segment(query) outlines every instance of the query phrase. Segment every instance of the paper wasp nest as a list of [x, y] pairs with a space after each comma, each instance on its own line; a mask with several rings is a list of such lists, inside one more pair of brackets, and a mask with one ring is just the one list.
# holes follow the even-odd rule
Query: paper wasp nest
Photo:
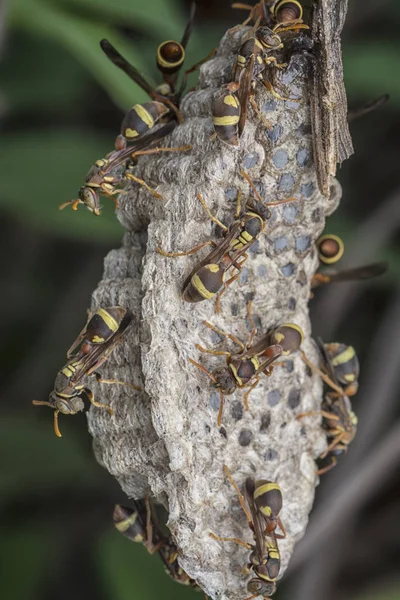
[[[244, 389], [226, 397], [221, 429], [217, 427], [218, 395], [207, 376], [189, 362], [190, 356], [210, 370], [225, 364], [225, 357], [200, 353], [194, 344], [200, 343], [210, 349], [238, 351], [232, 341], [222, 338], [203, 325], [203, 319], [247, 341], [251, 327], [246, 314], [246, 304], [251, 298], [259, 336], [283, 322], [295, 322], [305, 333], [303, 348], [312, 362], [318, 360], [311, 336], [308, 308], [311, 278], [319, 262], [313, 244], [324, 228], [325, 217], [335, 210], [341, 195], [339, 183], [334, 182], [330, 199], [324, 198], [318, 190], [313, 159], [308, 91], [310, 58], [304, 52], [292, 53], [289, 67], [277, 77], [283, 86], [276, 89], [291, 101], [278, 101], [259, 84], [254, 98], [272, 129], [249, 107], [248, 119], [237, 150], [213, 138], [210, 108], [213, 95], [222, 84], [230, 81], [235, 57], [248, 28], [224, 36], [214, 58], [202, 66], [197, 90], [187, 94], [182, 103], [183, 122], [168, 139], [168, 146], [194, 145], [191, 152], [162, 154], [141, 158], [134, 172], [165, 197], [161, 202], [135, 183], [129, 185], [129, 194], [121, 196], [118, 217], [127, 229], [122, 249], [112, 251], [105, 260], [104, 278], [93, 296], [93, 307], [119, 304], [133, 311], [134, 321], [125, 340], [102, 369], [102, 375], [144, 386], [141, 394], [120, 386], [95, 386], [98, 397], [112, 406], [114, 416], [92, 406], [88, 420], [97, 459], [117, 478], [128, 497], [140, 498], [149, 493], [169, 509], [169, 527], [180, 552], [180, 564], [211, 598], [243, 598], [249, 596], [241, 570], [248, 561], [249, 551], [232, 543], [217, 542], [208, 537], [211, 531], [221, 536], [235, 536], [251, 542], [253, 538], [232, 486], [226, 480], [222, 465], [228, 465], [241, 490], [247, 475], [277, 481], [282, 488], [284, 503], [281, 515], [288, 537], [279, 544], [282, 557], [281, 576], [285, 571], [295, 543], [304, 535], [317, 481], [314, 459], [324, 450], [326, 444], [319, 417], [298, 421], [295, 414], [320, 407], [322, 387], [317, 377], [311, 378], [298, 352], [288, 359], [286, 367], [276, 366], [271, 377], [262, 376], [260, 383], [250, 395], [250, 411], [243, 410]], [[154, 252], [157, 246], [169, 251], [183, 251], [210, 238], [218, 241], [218, 233], [195, 195], [201, 192], [213, 213], [228, 226], [234, 218], [238, 190], [246, 198], [253, 194], [239, 171], [247, 172], [266, 202], [295, 196], [298, 200], [272, 209], [273, 215], [260, 239], [252, 246], [240, 276], [222, 297], [221, 314], [215, 314], [215, 299], [194, 304], [182, 302], [181, 293], [183, 281], [210, 248], [192, 256], [168, 259]]]

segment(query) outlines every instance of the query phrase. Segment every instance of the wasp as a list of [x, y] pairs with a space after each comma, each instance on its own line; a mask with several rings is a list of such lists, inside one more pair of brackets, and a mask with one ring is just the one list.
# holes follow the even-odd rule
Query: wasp
[[[48, 406], [54, 410], [54, 430], [57, 437], [62, 437], [58, 424], [58, 416], [60, 412], [67, 415], [76, 414], [84, 409], [83, 395], [95, 406], [104, 409], [111, 415], [112, 411], [110, 407], [95, 400], [93, 392], [83, 383], [83, 379], [93, 374], [99, 383], [110, 384], [121, 384], [141, 392], [141, 387], [116, 380], [110, 380], [102, 379], [100, 375], [95, 372], [109, 357], [114, 350], [123, 340], [123, 336], [132, 322], [132, 313], [120, 307], [109, 307], [111, 308], [96, 311], [69, 350], [67, 354], [71, 357], [59, 372], [56, 377], [53, 390], [49, 396], [49, 401], [43, 401], [33, 400], [33, 404]], [[117, 315], [114, 324], [109, 323], [107, 317]], [[81, 347], [73, 357], [71, 352], [78, 347], [82, 339]], [[104, 334], [106, 338], [103, 342], [98, 342], [97, 338], [104, 338]], [[113, 331], [107, 331], [106, 326], [112, 328], [116, 325]]]
[[217, 328], [205, 320], [204, 325], [222, 336], [230, 339], [241, 348], [241, 352], [235, 354], [225, 351], [217, 351], [206, 349], [197, 343], [196, 348], [202, 352], [218, 356], [226, 356], [226, 366], [218, 368], [211, 372], [197, 362], [190, 358], [190, 362], [207, 375], [218, 390], [220, 395], [220, 404], [217, 422], [220, 427], [222, 418], [224, 396], [234, 393], [236, 389], [249, 388], [244, 397], [245, 410], [249, 409], [248, 399], [251, 392], [259, 384], [259, 377], [262, 373], [268, 376], [272, 374], [273, 364], [278, 358], [288, 356], [298, 350], [304, 338], [303, 331], [298, 325], [291, 323], [285, 323], [269, 331], [253, 345], [253, 340], [257, 332], [251, 313], [251, 303], [249, 302], [247, 308], [248, 315], [252, 328], [247, 345], [235, 336]]
[[[252, 188], [256, 197], [256, 201], [247, 201], [245, 209], [241, 209], [241, 193], [238, 194], [238, 204], [235, 219], [231, 226], [227, 227], [212, 214], [200, 193], [196, 195], [203, 206], [210, 219], [220, 227], [223, 233], [223, 238], [218, 243], [210, 240], [196, 246], [185, 252], [168, 252], [156, 247], [156, 252], [170, 258], [192, 255], [210, 244], [214, 248], [193, 270], [186, 279], [183, 285], [182, 298], [187, 302], [194, 303], [210, 299], [217, 295], [216, 309], [219, 313], [221, 295], [238, 278], [242, 265], [247, 259], [247, 251], [265, 229], [266, 225], [272, 214], [269, 207], [289, 202], [296, 201], [295, 197], [273, 202], [263, 202], [252, 181], [244, 171], [240, 173], [246, 179]], [[238, 273], [226, 281], [226, 275], [231, 268], [235, 268]]]
[[[259, 109], [254, 99], [254, 90], [256, 82], [263, 84], [278, 100], [286, 100], [276, 92], [271, 84], [264, 79], [264, 73], [269, 66], [279, 69], [284, 69], [288, 63], [280, 63], [275, 55], [280, 50], [285, 47], [281, 36], [287, 32], [309, 28], [302, 21], [303, 10], [299, 3], [282, 1], [270, 6], [271, 19], [268, 14], [266, 7], [263, 2], [253, 8], [243, 5], [233, 5], [242, 8], [250, 8], [251, 12], [249, 18], [244, 25], [252, 18], [256, 20], [256, 30], [241, 46], [238, 53], [233, 75], [235, 86], [229, 85], [222, 88], [214, 98], [213, 107], [213, 121], [216, 133], [221, 140], [230, 145], [237, 146], [246, 121], [249, 101], [254, 110], [265, 123], [267, 127], [271, 129], [271, 124], [267, 121]], [[256, 13], [260, 11], [260, 16], [256, 19]], [[276, 22], [272, 25], [271, 18]]]
[[[118, 205], [117, 196], [126, 192], [119, 187], [128, 180], [132, 180], [144, 187], [158, 199], [162, 199], [161, 195], [151, 188], [146, 182], [127, 171], [127, 162], [135, 162], [136, 158], [142, 155], [156, 154], [162, 152], [186, 151], [192, 149], [190, 145], [177, 148], [150, 148], [154, 144], [169, 134], [175, 128], [175, 123], [170, 122], [140, 139], [133, 145], [122, 150], [115, 150], [96, 162], [89, 171], [86, 177], [85, 185], [80, 188], [78, 198], [59, 205], [59, 210], [63, 210], [67, 206], [71, 205], [73, 210], [77, 210], [79, 204], [85, 205], [88, 210], [97, 216], [101, 216], [100, 194], [108, 197], [114, 201], [116, 209]], [[139, 149], [150, 147], [149, 149]]]
[[[266, 515], [274, 514], [278, 520], [278, 514], [282, 505], [282, 494], [278, 484], [265, 480], [256, 481], [250, 477], [245, 480], [245, 493], [248, 507], [246, 506], [245, 499], [232, 477], [228, 467], [224, 464], [224, 470], [227, 478], [236, 491], [241, 506], [247, 518], [249, 526], [254, 536], [254, 543], [251, 544], [237, 538], [223, 537], [210, 533], [210, 537], [218, 541], [234, 542], [252, 551], [245, 571], [247, 575], [253, 570], [255, 575], [247, 584], [247, 590], [252, 594], [251, 599], [260, 595], [266, 599], [276, 591], [276, 582], [280, 569], [280, 555], [277, 540], [286, 536], [286, 532], [282, 528], [282, 534], [276, 534], [275, 521], [273, 527], [267, 522], [272, 520]], [[275, 501], [280, 497], [280, 508]], [[265, 493], [266, 486], [270, 486]], [[273, 491], [273, 496], [269, 493]]]
[[114, 508], [113, 517], [114, 526], [125, 537], [131, 541], [142, 543], [150, 554], [158, 553], [165, 567], [166, 571], [174, 581], [186, 585], [199, 589], [195, 581], [180, 567], [177, 559], [179, 554], [178, 549], [172, 540], [171, 536], [165, 536], [161, 530], [157, 523], [154, 506], [150, 501], [148, 497], [143, 500], [138, 500], [134, 501], [135, 508], [128, 508], [117, 504]]
[[117, 150], [125, 147], [127, 143], [138, 138], [153, 128], [156, 123], [162, 120], [173, 120], [182, 121], [179, 110], [180, 102], [186, 86], [187, 76], [209, 57], [185, 71], [180, 88], [177, 87], [177, 79], [185, 59], [185, 50], [192, 30], [196, 7], [193, 2], [188, 22], [180, 43], [169, 39], [158, 46], [156, 54], [157, 66], [163, 76], [163, 83], [155, 88], [118, 52], [108, 40], [104, 39], [100, 42], [101, 48], [111, 62], [124, 72], [148, 94], [152, 100], [146, 103], [134, 105], [126, 114], [122, 122], [120, 135], [116, 139], [115, 146]]
[[348, 447], [356, 435], [357, 429], [357, 417], [352, 409], [350, 397], [356, 394], [358, 389], [359, 364], [357, 356], [353, 347], [337, 343], [325, 344], [318, 338], [318, 347], [320, 352], [322, 364], [321, 369], [309, 361], [303, 352], [302, 358], [312, 371], [318, 373], [326, 384], [330, 387], [332, 391], [325, 393], [320, 411], [311, 411], [297, 415], [298, 419], [308, 416], [321, 415], [323, 419], [323, 426], [327, 433], [328, 447], [319, 458], [321, 459], [330, 458], [330, 463], [317, 471], [318, 476], [325, 473], [334, 467], [337, 463], [337, 456], [347, 452]]

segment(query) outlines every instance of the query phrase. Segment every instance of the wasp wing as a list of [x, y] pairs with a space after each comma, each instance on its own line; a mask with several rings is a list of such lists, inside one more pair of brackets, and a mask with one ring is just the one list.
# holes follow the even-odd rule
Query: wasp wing
[[256, 507], [254, 501], [255, 482], [253, 478], [250, 477], [246, 479], [245, 486], [245, 493], [252, 520], [253, 526], [254, 537], [256, 549], [257, 557], [261, 560], [264, 556], [264, 528], [262, 522], [262, 517]]
[[388, 262], [379, 262], [372, 264], [336, 272], [328, 273], [322, 273], [322, 275], [327, 277], [328, 279], [327, 283], [350, 281], [365, 280], [379, 276], [383, 274], [387, 271], [388, 266]]
[[100, 43], [101, 48], [109, 60], [126, 74], [146, 92], [151, 98], [155, 92], [154, 88], [149, 84], [136, 68], [127, 61], [107, 39], [102, 39]]
[[254, 69], [255, 57], [253, 53], [248, 62], [248, 63], [239, 77], [239, 87], [237, 93], [240, 105], [240, 117], [238, 125], [239, 137], [242, 133], [247, 119], [248, 104], [254, 73]]

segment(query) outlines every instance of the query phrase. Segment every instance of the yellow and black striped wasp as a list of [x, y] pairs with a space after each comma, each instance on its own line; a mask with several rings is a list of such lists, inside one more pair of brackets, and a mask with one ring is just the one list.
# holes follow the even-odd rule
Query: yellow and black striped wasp
[[104, 39], [100, 42], [101, 48], [111, 62], [124, 72], [148, 94], [152, 100], [146, 103], [134, 105], [126, 114], [122, 122], [120, 135], [116, 139], [115, 147], [119, 150], [125, 147], [127, 143], [136, 139], [149, 131], [160, 120], [181, 120], [179, 109], [180, 102], [185, 89], [188, 74], [197, 68], [198, 64], [185, 71], [181, 85], [177, 87], [178, 76], [185, 59], [185, 50], [192, 30], [196, 6], [193, 2], [188, 22], [180, 43], [169, 39], [158, 46], [156, 54], [157, 66], [163, 76], [163, 83], [155, 88], [140, 74], [138, 70], [121, 55], [108, 40]]
[[158, 199], [162, 199], [161, 195], [151, 188], [146, 182], [127, 171], [128, 164], [134, 164], [136, 158], [142, 155], [156, 154], [162, 152], [186, 151], [191, 149], [191, 145], [175, 148], [152, 147], [175, 129], [175, 122], [170, 122], [142, 137], [128, 147], [121, 150], [114, 150], [103, 158], [96, 161], [87, 174], [85, 185], [79, 189], [78, 198], [59, 205], [59, 211], [70, 205], [76, 211], [79, 204], [85, 205], [88, 210], [97, 216], [101, 215], [100, 195], [106, 196], [113, 200], [117, 209], [118, 205], [117, 197], [125, 192], [119, 187], [129, 179], [143, 186]]
[[165, 567], [166, 571], [174, 581], [194, 588], [199, 589], [196, 583], [180, 566], [178, 562], [179, 552], [170, 535], [166, 537], [158, 525], [155, 507], [147, 496], [145, 499], [133, 501], [135, 508], [128, 508], [117, 504], [114, 508], [113, 517], [114, 526], [122, 535], [131, 541], [142, 543], [150, 554], [158, 553]]
[[[272, 214], [269, 208], [284, 203], [295, 201], [295, 197], [273, 202], [263, 202], [252, 181], [244, 171], [240, 174], [246, 179], [252, 188], [257, 200], [248, 200], [245, 209], [241, 209], [241, 194], [238, 195], [238, 206], [235, 220], [230, 227], [226, 226], [213, 215], [201, 195], [197, 196], [211, 220], [217, 224], [223, 231], [223, 237], [218, 243], [210, 240], [196, 246], [185, 252], [168, 252], [156, 247], [157, 253], [170, 258], [192, 255], [209, 245], [214, 249], [199, 263], [195, 267], [184, 282], [182, 296], [184, 301], [194, 303], [210, 299], [217, 295], [217, 303], [216, 308], [218, 313], [221, 296], [226, 289], [230, 285], [237, 279], [243, 264], [247, 259], [246, 251], [252, 246], [265, 229], [266, 225]], [[226, 275], [231, 268], [236, 269], [237, 273], [226, 281]]]
[[237, 8], [246, 8], [250, 10], [250, 15], [244, 24], [253, 19], [256, 23], [254, 32], [240, 47], [237, 57], [233, 75], [234, 81], [220, 89], [214, 97], [212, 110], [215, 132], [222, 141], [232, 146], [237, 146], [246, 122], [249, 101], [257, 115], [264, 121], [267, 127], [271, 128], [270, 124], [263, 116], [254, 99], [254, 90], [256, 82], [263, 84], [273, 96], [281, 100], [285, 100], [264, 77], [266, 70], [271, 66], [277, 69], [284, 69], [288, 64], [279, 62], [275, 54], [284, 48], [284, 44], [281, 35], [286, 33], [309, 28], [302, 22], [303, 10], [300, 3], [284, 1], [280, 2], [268, 3], [261, 2], [254, 7], [240, 4], [232, 5]]
[[[89, 319], [85, 327], [74, 342], [68, 352], [68, 361], [58, 373], [56, 377], [53, 390], [50, 394], [48, 401], [33, 400], [33, 404], [48, 406], [54, 410], [54, 431], [58, 437], [62, 437], [58, 425], [58, 416], [60, 412], [66, 415], [75, 414], [85, 409], [82, 396], [86, 397], [94, 406], [106, 409], [112, 415], [112, 411], [110, 407], [95, 400], [93, 392], [85, 385], [84, 378], [94, 375], [99, 383], [124, 385], [140, 392], [140, 387], [116, 380], [104, 380], [96, 371], [109, 357], [116, 347], [123, 341], [123, 336], [133, 320], [131, 312], [120, 307], [111, 307], [107, 309], [99, 309]], [[112, 318], [115, 323], [110, 323]], [[105, 341], [99, 341], [101, 337]]]
[[220, 367], [211, 372], [203, 366], [190, 358], [190, 362], [207, 375], [218, 390], [220, 395], [220, 404], [217, 422], [219, 427], [222, 419], [224, 396], [234, 393], [236, 389], [249, 388], [244, 397], [245, 410], [249, 410], [248, 398], [253, 389], [258, 385], [260, 374], [270, 375], [274, 367], [273, 363], [279, 358], [288, 356], [299, 349], [304, 337], [301, 327], [293, 323], [285, 323], [269, 331], [253, 344], [253, 340], [257, 332], [251, 313], [251, 303], [248, 303], [247, 310], [252, 329], [246, 347], [240, 339], [235, 336], [217, 328], [209, 322], [204, 321], [205, 325], [219, 335], [230, 339], [241, 348], [241, 352], [235, 354], [225, 351], [218, 351], [206, 349], [197, 344], [197, 349], [203, 352], [217, 356], [226, 356], [226, 366]]
[[[279, 523], [282, 528], [282, 534], [276, 533], [276, 523], [279, 517], [279, 512], [282, 506], [282, 494], [278, 484], [267, 480], [256, 480], [250, 477], [245, 480], [245, 492], [248, 508], [247, 508], [244, 497], [233, 479], [228, 467], [224, 464], [224, 470], [227, 478], [236, 491], [241, 506], [247, 518], [249, 526], [254, 536], [254, 543], [252, 544], [236, 538], [218, 536], [213, 533], [209, 534], [215, 541], [232, 542], [251, 550], [249, 561], [245, 570], [246, 574], [253, 571], [255, 575], [247, 584], [247, 590], [253, 595], [247, 599], [254, 598], [260, 595], [266, 599], [276, 591], [276, 582], [280, 569], [280, 555], [277, 540], [285, 537], [286, 533], [279, 519]], [[268, 515], [274, 515], [273, 520]]]
[[357, 356], [353, 347], [338, 343], [324, 344], [320, 338], [317, 342], [321, 358], [321, 369], [310, 362], [303, 352], [302, 358], [312, 371], [318, 373], [326, 384], [333, 390], [325, 393], [320, 411], [311, 411], [297, 415], [298, 419], [310, 416], [322, 415], [323, 419], [322, 425], [326, 431], [328, 446], [319, 459], [330, 458], [330, 463], [317, 471], [318, 475], [325, 473], [334, 467], [337, 463], [337, 457], [347, 452], [348, 447], [356, 435], [357, 429], [357, 417], [352, 409], [350, 397], [356, 394], [358, 389], [359, 364]]

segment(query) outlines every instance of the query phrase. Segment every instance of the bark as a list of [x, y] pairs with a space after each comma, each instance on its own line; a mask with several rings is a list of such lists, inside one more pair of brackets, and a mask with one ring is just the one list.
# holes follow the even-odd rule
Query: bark
[[[120, 386], [92, 386], [99, 399], [112, 405], [113, 415], [92, 406], [88, 419], [97, 459], [117, 479], [129, 498], [140, 498], [150, 493], [169, 510], [168, 526], [179, 549], [181, 566], [213, 598], [242, 598], [249, 595], [246, 589], [247, 578], [241, 572], [248, 559], [249, 551], [234, 544], [214, 541], [208, 536], [211, 531], [222, 536], [235, 536], [251, 542], [252, 535], [233, 489], [226, 480], [222, 465], [227, 464], [241, 489], [247, 475], [277, 481], [283, 490], [284, 505], [281, 515], [288, 537], [280, 542], [283, 575], [295, 544], [304, 534], [318, 481], [314, 460], [324, 449], [326, 444], [318, 416], [298, 421], [295, 414], [320, 408], [322, 388], [319, 378], [310, 376], [298, 352], [289, 359], [286, 367], [276, 367], [271, 377], [264, 377], [250, 396], [250, 411], [243, 411], [243, 389], [226, 398], [222, 428], [217, 427], [218, 396], [206, 375], [188, 362], [190, 356], [210, 370], [224, 364], [224, 357], [199, 353], [195, 345], [199, 343], [211, 349], [236, 350], [232, 342], [221, 338], [203, 325], [204, 319], [246, 341], [251, 327], [246, 316], [246, 303], [251, 298], [258, 336], [286, 321], [301, 325], [305, 334], [303, 349], [314, 363], [318, 358], [312, 341], [308, 309], [310, 282], [318, 264], [314, 243], [323, 230], [326, 216], [336, 208], [342, 192], [334, 179], [329, 200], [319, 192], [312, 148], [309, 93], [310, 57], [300, 50], [292, 55], [288, 68], [277, 77], [285, 87], [281, 94], [300, 101], [278, 101], [258, 85], [255, 101], [272, 125], [271, 131], [251, 109], [238, 150], [211, 138], [212, 128], [210, 112], [211, 98], [220, 86], [230, 80], [235, 56], [248, 30], [244, 28], [234, 34], [226, 33], [214, 58], [202, 66], [197, 89], [187, 94], [182, 103], [183, 122], [168, 139], [168, 146], [194, 145], [191, 152], [142, 157], [134, 172], [165, 197], [162, 202], [134, 183], [128, 186], [129, 193], [121, 197], [118, 217], [127, 229], [122, 248], [112, 251], [105, 259], [104, 277], [93, 297], [93, 307], [119, 304], [131, 310], [135, 317], [126, 339], [102, 368], [102, 375], [144, 386], [141, 394]], [[222, 297], [222, 312], [217, 316], [213, 300], [191, 305], [181, 299], [182, 284], [193, 267], [208, 250], [182, 258], [166, 258], [154, 252], [157, 245], [169, 251], [183, 251], [218, 234], [195, 195], [200, 192], [214, 213], [226, 224], [232, 223], [238, 190], [246, 197], [253, 194], [239, 171], [246, 170], [267, 202], [295, 195], [297, 201], [276, 207], [264, 233], [251, 249], [240, 277]]]

